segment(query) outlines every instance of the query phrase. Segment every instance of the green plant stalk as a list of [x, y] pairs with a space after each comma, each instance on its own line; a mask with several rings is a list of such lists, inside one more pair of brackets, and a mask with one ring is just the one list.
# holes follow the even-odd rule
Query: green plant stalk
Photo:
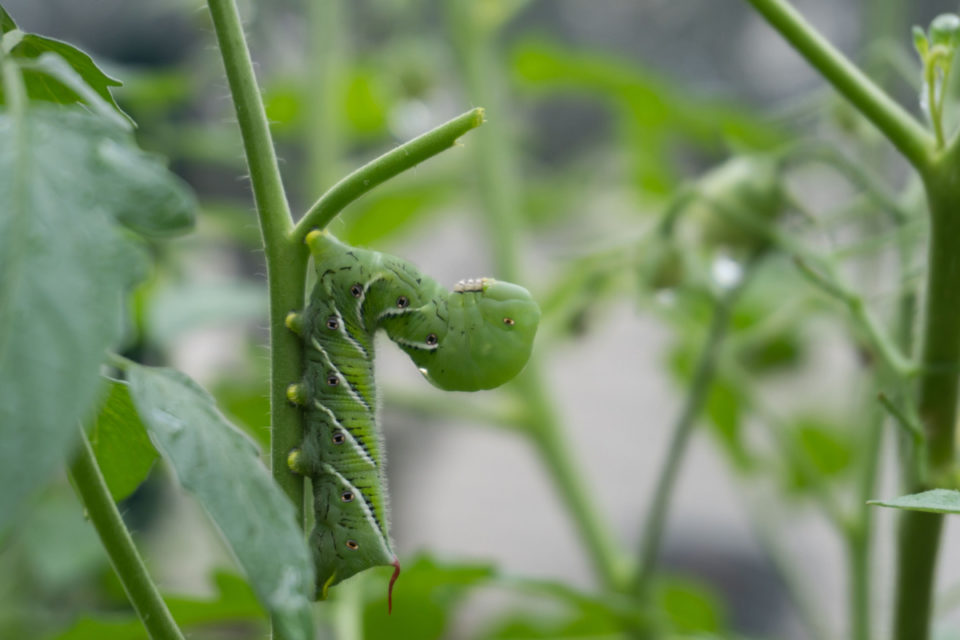
[[924, 62], [924, 69], [925, 81], [927, 92], [927, 98], [931, 124], [935, 134], [936, 145], [938, 149], [943, 147], [944, 143], [944, 137], [942, 125], [942, 102], [937, 100], [936, 91], [936, 62], [937, 56], [933, 55], [927, 58]]
[[888, 192], [881, 178], [873, 174], [833, 146], [822, 142], [804, 142], [787, 149], [784, 155], [791, 161], [821, 162], [841, 172], [855, 186], [860, 187], [873, 204], [887, 213], [897, 225], [902, 225], [913, 218], [912, 214]]
[[477, 155], [480, 159], [477, 169], [480, 193], [494, 242], [491, 248], [497, 270], [496, 276], [516, 282], [519, 274], [518, 249], [521, 196], [516, 160], [519, 156], [512, 147], [511, 137], [507, 128], [508, 111], [504, 106], [506, 89], [500, 72], [494, 44], [497, 33], [496, 27], [485, 20], [489, 20], [480, 6], [468, 0], [448, 0], [450, 32], [455, 43], [467, 90], [474, 103], [496, 107], [496, 114], [488, 124], [486, 132], [477, 140]]
[[[847, 534], [851, 610], [850, 631], [851, 640], [870, 640], [872, 636], [872, 573], [871, 556], [874, 534], [873, 508], [867, 503], [875, 496], [878, 468], [881, 454], [885, 417], [882, 412], [875, 412], [862, 446], [864, 458], [856, 491], [858, 505], [852, 522]], [[913, 332], [916, 313], [916, 294], [910, 286], [904, 286], [898, 296], [894, 339], [902, 353], [911, 353], [913, 349]], [[908, 242], [901, 242], [899, 249], [899, 259], [901, 271], [908, 269], [911, 262], [912, 251]], [[911, 437], [908, 447], [917, 447], [919, 443], [915, 437]], [[908, 218], [898, 216], [898, 225], [908, 224]], [[880, 384], [884, 385], [886, 376], [880, 375]]]
[[237, 8], [234, 0], [209, 0], [208, 3], [235, 107], [244, 145], [265, 250], [270, 306], [271, 466], [274, 479], [294, 504], [298, 522], [303, 523], [303, 477], [291, 472], [286, 462], [289, 451], [299, 445], [302, 439], [302, 421], [298, 410], [286, 400], [286, 386], [301, 376], [303, 366], [301, 346], [296, 336], [284, 327], [286, 313], [303, 307], [307, 258], [307, 250], [293, 247], [288, 237], [293, 225], [282, 183], [272, 140]]
[[339, 181], [321, 196], [309, 209], [289, 235], [292, 243], [301, 244], [311, 229], [324, 229], [347, 205], [382, 183], [410, 168], [454, 146], [461, 136], [484, 123], [484, 109], [475, 108], [378, 157]]
[[311, 114], [308, 120], [309, 150], [307, 185], [321, 185], [323, 189], [329, 188], [339, 174], [338, 168], [342, 159], [344, 145], [342, 103], [338, 96], [344, 87], [346, 26], [343, 19], [344, 7], [343, 0], [306, 0], [307, 19], [310, 31], [310, 70], [308, 74], [307, 97], [309, 105], [307, 113]]
[[[919, 413], [926, 434], [925, 475], [914, 469], [908, 476], [908, 491], [915, 492], [939, 486], [951, 486], [955, 465], [955, 431], [960, 370], [960, 266], [957, 260], [957, 240], [960, 236], [960, 219], [955, 212], [960, 199], [960, 190], [955, 177], [960, 158], [954, 148], [953, 153], [940, 157], [923, 176], [931, 215], [931, 233], [928, 258], [926, 295], [922, 332], [921, 357], [922, 374], [917, 392]], [[894, 636], [898, 640], [921, 640], [929, 637], [937, 556], [943, 521], [943, 515], [907, 511], [902, 514], [899, 531]]]
[[[503, 92], [491, 41], [494, 34], [467, 14], [472, 4], [461, 0], [448, 0], [448, 18], [469, 95], [474, 104], [490, 104], [496, 114], [477, 141], [477, 176], [487, 218], [497, 277], [520, 282], [518, 250], [520, 190], [512, 158], [518, 157], [503, 122], [508, 111], [504, 106]], [[535, 354], [521, 376], [509, 388], [527, 409], [527, 434], [548, 472], [576, 527], [591, 560], [595, 574], [606, 590], [623, 591], [627, 587], [621, 560], [607, 524], [601, 520], [578, 469], [546, 391], [539, 365]]]
[[152, 640], [184, 640], [182, 635], [156, 586], [152, 581], [114, 502], [99, 468], [85, 433], [80, 429], [80, 446], [70, 467], [70, 474], [74, 485], [85, 507], [87, 515], [94, 526], [101, 541], [130, 601]]
[[302, 348], [298, 338], [284, 326], [287, 313], [303, 307], [307, 261], [307, 250], [292, 245], [288, 238], [293, 225], [281, 178], [270, 131], [236, 5], [234, 0], [207, 0], [224, 64], [242, 136], [265, 251], [270, 309], [270, 365], [271, 463], [272, 476], [294, 505], [297, 523], [304, 524], [304, 479], [289, 469], [286, 459], [290, 451], [302, 442], [302, 421], [298, 410], [287, 401], [286, 387], [303, 375]]
[[[900, 34], [900, 30], [905, 22], [905, 2], [901, 0], [884, 0], [884, 2], [870, 3], [864, 7], [866, 28], [863, 33], [870, 34], [870, 39], [867, 45], [868, 50], [875, 50], [877, 44], [881, 46], [896, 42]], [[877, 55], [868, 54], [864, 62], [868, 74], [880, 86], [886, 88], [890, 83], [892, 72], [891, 65]]]
[[645, 519], [641, 536], [637, 570], [632, 587], [639, 599], [646, 599], [656, 568], [663, 535], [667, 523], [669, 508], [681, 464], [686, 454], [691, 435], [708, 397], [715, 375], [718, 354], [729, 327], [729, 323], [734, 304], [744, 289], [755, 266], [752, 260], [745, 269], [743, 278], [734, 286], [722, 293], [714, 303], [713, 317], [703, 346], [681, 411], [673, 427], [666, 460], [658, 476], [651, 504]]
[[[960, 361], [960, 296], [955, 295], [960, 283], [960, 264], [956, 259], [956, 238], [960, 236], [960, 217], [953, 215], [960, 198], [960, 187], [956, 186], [956, 170], [960, 163], [955, 141], [945, 153], [935, 154], [935, 139], [830, 45], [783, 0], [748, 0], [788, 41], [870, 120], [874, 123], [920, 173], [923, 179], [930, 210], [931, 225], [920, 363], [921, 373], [917, 392], [919, 413], [926, 433], [925, 465], [929, 478], [921, 478], [919, 469], [907, 468], [908, 491], [919, 491], [949, 480], [954, 469], [954, 447]], [[901, 517], [898, 545], [897, 572], [893, 637], [897, 640], [924, 640], [929, 637], [936, 562], [943, 520], [941, 515], [906, 511]]]
[[893, 100], [824, 38], [785, 0], [747, 0], [790, 44], [869, 120], [873, 123], [908, 160], [916, 169], [922, 169], [928, 162], [935, 144], [930, 134], [920, 123]]
[[622, 592], [626, 590], [623, 560], [612, 538], [609, 528], [599, 515], [594, 506], [595, 500], [591, 498], [554, 409], [546, 391], [539, 363], [532, 358], [523, 374], [511, 388], [527, 406], [528, 418], [526, 432], [548, 472], [575, 525], [587, 551], [595, 573], [603, 587], [610, 591]]

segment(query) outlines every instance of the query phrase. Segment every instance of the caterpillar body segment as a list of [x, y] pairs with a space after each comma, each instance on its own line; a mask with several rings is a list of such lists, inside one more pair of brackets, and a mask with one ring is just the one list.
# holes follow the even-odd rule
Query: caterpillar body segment
[[287, 459], [291, 469], [312, 479], [314, 498], [315, 526], [309, 537], [317, 569], [316, 597], [324, 598], [328, 588], [368, 567], [394, 565], [391, 589], [400, 569], [390, 536], [384, 457], [378, 419], [378, 398], [374, 375], [374, 335], [380, 329], [409, 356], [428, 380], [442, 389], [470, 391], [495, 387], [516, 375], [529, 359], [540, 311], [525, 288], [485, 278], [460, 282], [452, 293], [400, 258], [343, 244], [327, 232], [313, 231], [305, 238], [314, 260], [317, 278], [306, 309], [288, 314], [286, 324], [304, 343], [305, 365], [303, 377], [288, 388], [288, 399], [303, 409], [305, 425], [304, 442]]

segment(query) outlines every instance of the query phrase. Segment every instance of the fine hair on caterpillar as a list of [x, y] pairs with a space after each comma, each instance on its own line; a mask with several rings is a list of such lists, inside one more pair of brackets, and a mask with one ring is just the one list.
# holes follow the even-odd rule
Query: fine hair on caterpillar
[[400, 570], [389, 531], [389, 513], [382, 439], [377, 413], [377, 391], [374, 376], [374, 334], [381, 330], [411, 358], [419, 371], [434, 385], [444, 390], [469, 391], [495, 388], [520, 373], [530, 355], [541, 312], [526, 288], [488, 278], [462, 280], [450, 292], [406, 261], [390, 255], [346, 245], [324, 231], [314, 230], [306, 236], [318, 278], [304, 310], [288, 314], [287, 326], [302, 338], [305, 359], [303, 377], [288, 388], [287, 398], [303, 410], [304, 440], [288, 459], [291, 470], [309, 477], [313, 485], [315, 525], [309, 539], [316, 567], [316, 598], [325, 599], [329, 587], [370, 567], [394, 566], [388, 593], [388, 608], [392, 610], [392, 589]]

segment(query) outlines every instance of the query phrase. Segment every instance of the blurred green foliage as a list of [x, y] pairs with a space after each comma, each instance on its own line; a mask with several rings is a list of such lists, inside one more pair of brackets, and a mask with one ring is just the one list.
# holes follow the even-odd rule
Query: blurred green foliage
[[[726, 96], [703, 95], [689, 82], [644, 62], [545, 34], [535, 20], [544, 3], [490, 3], [511, 18], [497, 41], [512, 114], [490, 114], [509, 120], [516, 163], [522, 170], [523, 250], [541, 269], [530, 284], [544, 308], [545, 337], [537, 348], [547, 356], [571, 341], [600, 341], [612, 309], [625, 306], [665, 326], [670, 343], [656, 357], [680, 392], [690, 385], [719, 293], [718, 264], [743, 264], [737, 251], [776, 227], [824, 256], [841, 256], [846, 272], [863, 284], [880, 263], [922, 239], [880, 220], [878, 208], [834, 188], [827, 202], [797, 207], [810, 184], [805, 167], [777, 166], [754, 192], [717, 204], [717, 177], [733, 167], [756, 179], [755, 159], [789, 158], [789, 149], [810, 131], [847, 147], [887, 183], [900, 180], [869, 127], [853, 126], [842, 106], [813, 95], [810, 113], [774, 118]], [[76, 141], [85, 151], [66, 177], [84, 183], [70, 194], [48, 185], [45, 191], [64, 196], [43, 209], [63, 215], [47, 225], [61, 233], [97, 233], [132, 251], [124, 278], [107, 291], [112, 302], [150, 253], [156, 266], [139, 290], [124, 344], [126, 355], [156, 365], [176, 360], [178, 345], [210, 328], [240, 328], [247, 342], [236, 347], [228, 370], [214, 370], [204, 382], [223, 411], [266, 450], [268, 443], [267, 360], [261, 350], [267, 311], [259, 237], [246, 184], [235, 179], [246, 168], [218, 63], [207, 46], [185, 47], [175, 65], [144, 68], [116, 66], [118, 103], [139, 123], [135, 135], [142, 147], [170, 158], [170, 167], [196, 189], [200, 202], [200, 227], [191, 238], [161, 244], [154, 239], [131, 241], [130, 228], [152, 237], [185, 226], [190, 202], [177, 182], [167, 183], [157, 158], [131, 151], [122, 140]], [[794, 270], [782, 247], [773, 244], [735, 308], [702, 415], [733, 476], [818, 505], [825, 487], [844, 501], [863, 463], [855, 434], [870, 422], [877, 386], [859, 343], [843, 349], [864, 387], [833, 407], [803, 396], [772, 407], [766, 398], [771, 387], [800, 385], [829, 342], [854, 332], [844, 311], [825, 302]], [[337, 90], [319, 103], [310, 75], [319, 61], [304, 58], [313, 24], [289, 42], [278, 42], [292, 11], [299, 21], [303, 7], [260, 3], [250, 32], [291, 198], [301, 211], [328, 186], [319, 182], [394, 146], [427, 119], [430, 124], [463, 103], [465, 90], [447, 36], [436, 18], [413, 20], [431, 8], [384, 1], [360, 3], [340, 26], [352, 42], [342, 52]], [[667, 575], [656, 582], [651, 613], [619, 595], [559, 582], [513, 578], [506, 567], [421, 555], [404, 559], [392, 616], [386, 616], [385, 573], [373, 570], [316, 614], [332, 636], [350, 619], [369, 638], [561, 638], [622, 637], [624, 629], [652, 625], [665, 637], [740, 638], [731, 595], [695, 575]], [[56, 480], [0, 552], [0, 637], [143, 638], [141, 626], [105, 579], [106, 561], [63, 481]], [[420, 238], [476, 207], [475, 170], [466, 154], [450, 153], [366, 195], [335, 223], [334, 232], [347, 243], [385, 248]], [[165, 502], [149, 489], [164, 484], [163, 473], [149, 473], [157, 453], [132, 411], [126, 386], [112, 384], [92, 425], [91, 438], [112, 493], [132, 520], [140, 511], [164, 516]], [[255, 638], [264, 635], [264, 611], [234, 565], [215, 574], [212, 598], [166, 597], [175, 618], [196, 638]], [[32, 60], [47, 50], [57, 53], [109, 104], [114, 81], [80, 53], [31, 34], [18, 52]], [[29, 69], [26, 82], [31, 99], [84, 103], [98, 113], [104, 105], [71, 89], [69, 72], [53, 69], [61, 84], [41, 85]], [[315, 173], [321, 150], [310, 133], [322, 108], [336, 115], [338, 166]], [[96, 368], [101, 352], [120, 334], [115, 306], [96, 300], [97, 321], [112, 333], [78, 357], [77, 367]], [[71, 227], [79, 192], [118, 193], [108, 215]], [[35, 257], [68, 285], [100, 247], [68, 262], [53, 243]], [[457, 617], [473, 598], [491, 592], [508, 596], [483, 624], [466, 629]], [[906, 273], [878, 296], [878, 308], [889, 315], [896, 295], [916, 284], [916, 259]], [[573, 104], [597, 119], [579, 131], [564, 131], [557, 104]], [[36, 149], [35, 164], [55, 164], [75, 141], [66, 134]], [[662, 216], [689, 189], [700, 196], [667, 231]], [[177, 9], [179, 19], [192, 24], [207, 42], [207, 18], [190, 7]], [[37, 477], [34, 459], [3, 469], [13, 477]], [[119, 192], [107, 184], [120, 168], [137, 174]], [[726, 210], [740, 208], [759, 215], [757, 224], [744, 226]], [[157, 547], [147, 522], [142, 542], [149, 556]], [[60, 392], [37, 384], [35, 405]], [[39, 429], [35, 450], [70, 447], [45, 441]], [[59, 132], [64, 123], [46, 123], [40, 115], [35, 126]], [[827, 167], [813, 181], [836, 179], [836, 167]], [[118, 275], [112, 269], [109, 279], [90, 272], [83, 281], [102, 283]], [[215, 253], [227, 267], [208, 267]]]

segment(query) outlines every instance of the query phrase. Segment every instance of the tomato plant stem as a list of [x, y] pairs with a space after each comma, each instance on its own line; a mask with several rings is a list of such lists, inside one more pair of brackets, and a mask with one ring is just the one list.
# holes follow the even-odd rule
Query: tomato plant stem
[[[917, 406], [926, 437], [926, 445], [921, 457], [922, 465], [906, 462], [904, 474], [908, 491], [915, 492], [951, 482], [954, 469], [955, 428], [960, 370], [960, 296], [955, 295], [960, 285], [960, 259], [956, 250], [956, 238], [960, 236], [960, 216], [955, 215], [960, 196], [956, 178], [960, 158], [955, 143], [944, 153], [936, 153], [938, 135], [934, 137], [828, 43], [784, 0], [748, 0], [815, 68], [866, 117], [872, 121], [920, 173], [924, 181], [931, 221], [920, 354], [920, 374], [917, 392]], [[929, 637], [936, 564], [943, 519], [942, 515], [906, 511], [901, 516], [898, 546], [895, 613], [893, 635], [896, 640], [924, 640]]]
[[[493, 40], [497, 29], [482, 20], [473, 3], [456, 0], [449, 4], [449, 23], [469, 96], [475, 104], [488, 104], [495, 115], [483, 131], [478, 133], [476, 148], [478, 186], [481, 193], [494, 256], [495, 276], [513, 281], [520, 281], [519, 256], [520, 187], [514, 161], [519, 154], [514, 150], [505, 122], [508, 111], [502, 98], [501, 79], [494, 55]], [[526, 433], [540, 458], [578, 531], [598, 579], [606, 590], [625, 591], [626, 583], [621, 558], [613, 539], [609, 525], [600, 517], [573, 456], [562, 426], [554, 410], [554, 402], [548, 395], [535, 353], [522, 375], [509, 387], [526, 409]]]
[[[955, 431], [960, 370], [960, 285], [960, 257], [956, 249], [956, 240], [960, 235], [960, 218], [956, 214], [960, 191], [956, 183], [958, 156], [955, 152], [939, 157], [923, 175], [930, 210], [931, 232], [928, 253], [926, 292], [920, 350], [921, 375], [917, 392], [917, 406], [927, 440], [923, 460], [925, 469], [908, 469], [907, 490], [912, 493], [940, 486], [952, 486], [955, 463]], [[909, 511], [901, 515], [898, 548], [894, 633], [895, 640], [922, 640], [929, 637], [938, 551], [943, 521], [943, 515]]]
[[286, 400], [286, 387], [303, 375], [302, 348], [298, 338], [284, 326], [287, 313], [303, 306], [308, 252], [305, 248], [292, 245], [288, 238], [293, 225], [262, 100], [242, 28], [239, 14], [234, 0], [209, 0], [208, 3], [241, 131], [265, 251], [270, 307], [271, 466], [273, 478], [294, 504], [298, 523], [303, 523], [304, 480], [289, 469], [286, 462], [289, 451], [302, 442], [302, 421], [299, 411]]
[[475, 108], [378, 157], [342, 179], [322, 195], [310, 208], [291, 233], [291, 241], [301, 244], [311, 229], [324, 229], [347, 205], [382, 183], [410, 168], [454, 146], [458, 138], [484, 122], [484, 109]]
[[70, 468], [70, 473], [75, 487], [97, 532], [128, 597], [152, 640], [183, 640], [183, 636], [172, 617], [156, 586], [152, 581], [115, 504], [99, 468], [85, 433], [81, 429], [80, 446]]
[[927, 130], [825, 39], [785, 0], [747, 0], [793, 47], [802, 56], [888, 138], [893, 145], [918, 169], [926, 166], [935, 142]]
[[[309, 32], [310, 64], [306, 78], [308, 103], [306, 112], [310, 114], [307, 125], [309, 143], [306, 184], [312, 190], [318, 185], [325, 189], [334, 183], [338, 176], [343, 154], [345, 115], [343, 101], [332, 98], [347, 87], [345, 79], [348, 75], [346, 43], [348, 25], [344, 15], [344, 0], [326, 0], [305, 3]], [[312, 198], [315, 191], [311, 191], [308, 196]]]
[[744, 288], [755, 266], [752, 261], [747, 266], [740, 282], [721, 294], [714, 304], [713, 317], [703, 346], [681, 411], [672, 429], [666, 460], [659, 474], [651, 504], [643, 525], [637, 571], [632, 587], [639, 598], [646, 598], [657, 564], [663, 533], [666, 527], [670, 502], [679, 472], [681, 463], [686, 454], [693, 429], [706, 402], [715, 373], [719, 351], [728, 329], [733, 306]]

